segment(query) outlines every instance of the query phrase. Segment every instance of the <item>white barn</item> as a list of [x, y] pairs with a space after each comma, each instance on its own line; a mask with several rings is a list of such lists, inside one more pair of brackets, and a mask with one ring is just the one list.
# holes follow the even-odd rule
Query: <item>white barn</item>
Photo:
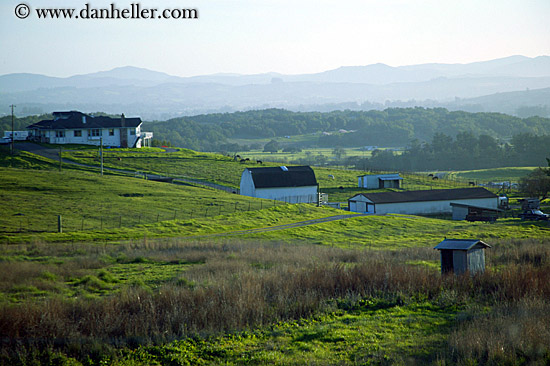
[[142, 122], [140, 118], [126, 118], [123, 113], [120, 118], [113, 118], [105, 116], [92, 116], [76, 111], [70, 111], [68, 112], [53, 112], [53, 120], [43, 120], [26, 127], [31, 133], [31, 140], [38, 142], [57, 144], [75, 144], [100, 145], [101, 140], [104, 146], [121, 147], [134, 147], [139, 148], [143, 146], [150, 146], [153, 136], [153, 132], [141, 132], [141, 126]]
[[349, 210], [353, 212], [380, 214], [394, 213], [399, 214], [423, 214], [452, 213], [452, 208], [451, 203], [459, 203], [492, 209], [496, 209], [498, 204], [498, 196], [484, 188], [477, 187], [475, 188], [447, 189], [441, 189], [414, 191], [388, 192], [376, 193], [362, 193], [348, 199]]
[[361, 188], [373, 189], [394, 188], [400, 188], [400, 181], [404, 179], [398, 174], [397, 173], [393, 174], [364, 175], [358, 176], [358, 187]]
[[283, 201], [289, 203], [317, 203], [318, 197], [318, 184], [313, 170], [308, 166], [283, 166], [279, 167], [247, 168], [242, 173], [240, 184], [240, 195]]

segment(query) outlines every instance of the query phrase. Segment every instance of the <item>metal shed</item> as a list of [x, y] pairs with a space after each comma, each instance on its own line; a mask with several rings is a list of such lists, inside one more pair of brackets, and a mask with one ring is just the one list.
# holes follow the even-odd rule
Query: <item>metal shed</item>
[[492, 247], [481, 240], [473, 239], [445, 239], [434, 248], [440, 251], [441, 261], [441, 270], [442, 274], [450, 273], [461, 274], [467, 272], [471, 274], [479, 273], [483, 273], [485, 269], [485, 254], [484, 249]]
[[358, 184], [359, 188], [375, 189], [390, 188], [400, 188], [400, 181], [404, 179], [397, 173], [392, 174], [365, 175], [358, 176]]

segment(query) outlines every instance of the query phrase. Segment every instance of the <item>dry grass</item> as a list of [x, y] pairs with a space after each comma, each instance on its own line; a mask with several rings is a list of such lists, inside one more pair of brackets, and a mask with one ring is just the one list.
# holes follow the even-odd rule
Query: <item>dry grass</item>
[[[125, 256], [128, 261], [137, 258], [175, 263], [197, 263], [186, 271], [154, 291], [134, 286], [126, 288], [116, 295], [93, 300], [52, 298], [44, 301], [2, 305], [0, 311], [0, 333], [2, 337], [2, 352], [9, 358], [13, 350], [53, 347], [81, 356], [97, 343], [114, 347], [161, 343], [182, 337], [201, 336], [235, 331], [274, 323], [281, 320], [298, 319], [334, 309], [336, 299], [352, 302], [365, 297], [383, 298], [396, 304], [414, 301], [431, 301], [444, 307], [471, 306], [458, 319], [457, 329], [450, 338], [449, 353], [444, 355], [446, 362], [467, 363], [471, 358], [498, 365], [503, 360], [548, 360], [550, 356], [550, 303], [550, 240], [521, 240], [496, 242], [488, 257], [488, 269], [485, 274], [474, 276], [442, 276], [431, 266], [405, 264], [412, 261], [436, 261], [439, 253], [431, 249], [410, 249], [392, 252], [333, 248], [307, 245], [265, 244], [242, 242], [213, 243], [207, 242], [182, 243], [173, 238], [154, 241], [145, 240], [116, 246], [107, 246], [83, 256], [65, 267], [59, 265], [57, 271], [77, 271], [75, 262], [89, 268], [98, 265], [100, 256]], [[1, 282], [15, 280], [21, 276], [40, 277], [44, 271], [61, 276], [51, 264], [36, 266], [23, 263], [7, 263], [10, 273], [2, 272]], [[63, 252], [63, 246], [39, 249], [45, 252], [49, 250]], [[538, 335], [547, 336], [540, 342]]]

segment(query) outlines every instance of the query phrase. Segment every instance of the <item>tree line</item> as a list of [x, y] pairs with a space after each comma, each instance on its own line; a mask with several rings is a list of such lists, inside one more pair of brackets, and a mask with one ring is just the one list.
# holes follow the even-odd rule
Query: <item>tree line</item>
[[476, 136], [470, 132], [462, 132], [453, 137], [440, 133], [436, 133], [430, 142], [422, 143], [415, 139], [404, 152], [399, 153], [389, 150], [375, 150], [370, 158], [363, 161], [356, 161], [355, 165], [364, 166], [374, 170], [424, 171], [429, 170], [465, 170], [515, 166], [540, 166], [546, 163], [546, 157], [550, 156], [550, 134], [538, 136], [530, 133], [523, 133], [515, 135], [507, 142], [502, 142], [489, 135]]
[[501, 139], [508, 139], [517, 134], [530, 133], [535, 135], [550, 134], [550, 119], [539, 117], [520, 118], [499, 113], [472, 113], [461, 111], [449, 111], [443, 108], [417, 108], [391, 108], [381, 111], [376, 110], [368, 111], [334, 111], [325, 113], [317, 112], [294, 112], [278, 109], [269, 109], [230, 113], [219, 113], [177, 118], [162, 122], [144, 123], [144, 129], [155, 132], [155, 139], [171, 141], [171, 145], [206, 151], [219, 151], [221, 145], [226, 144], [229, 138], [269, 139], [287, 136], [310, 134], [317, 134], [308, 142], [303, 142], [300, 147], [357, 147], [370, 145], [402, 147], [414, 140], [429, 141], [438, 133], [454, 137], [465, 130], [477, 136], [486, 135]]

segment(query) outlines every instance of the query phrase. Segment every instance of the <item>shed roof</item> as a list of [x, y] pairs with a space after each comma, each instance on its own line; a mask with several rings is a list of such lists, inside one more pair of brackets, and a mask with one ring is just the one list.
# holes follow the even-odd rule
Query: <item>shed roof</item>
[[380, 180], [384, 180], [382, 181], [389, 180], [403, 180], [403, 178], [398, 175], [400, 174], [387, 174], [385, 175], [379, 175], [378, 178]]
[[390, 174], [367, 174], [357, 176], [359, 177], [363, 177], [367, 176], [372, 177], [376, 177], [380, 179], [388, 178], [387, 179], [387, 180], [392, 179], [402, 179], [404, 178], [400, 177], [399, 173], [392, 173]]
[[376, 204], [387, 203], [417, 202], [430, 201], [441, 201], [463, 199], [496, 198], [496, 195], [484, 188], [478, 187], [473, 188], [445, 189], [391, 192], [371, 193], [363, 193], [359, 194]]
[[288, 166], [285, 171], [280, 167], [247, 168], [246, 168], [251, 174], [255, 188], [271, 188], [292, 187], [317, 186], [317, 182], [313, 170], [308, 166]]
[[43, 120], [26, 127], [28, 129], [53, 130], [74, 129], [86, 129], [109, 128], [116, 128], [125, 127], [134, 128], [139, 126], [142, 122], [139, 117], [133, 118], [124, 118], [124, 127], [122, 122], [122, 118], [113, 118], [106, 116], [91, 116], [78, 111], [71, 111], [67, 112], [53, 112], [54, 119], [48, 120]]
[[491, 246], [484, 242], [480, 240], [476, 239], [445, 239], [437, 245], [434, 249], [443, 250], [469, 250], [473, 248], [478, 245], [485, 248], [491, 248]]

